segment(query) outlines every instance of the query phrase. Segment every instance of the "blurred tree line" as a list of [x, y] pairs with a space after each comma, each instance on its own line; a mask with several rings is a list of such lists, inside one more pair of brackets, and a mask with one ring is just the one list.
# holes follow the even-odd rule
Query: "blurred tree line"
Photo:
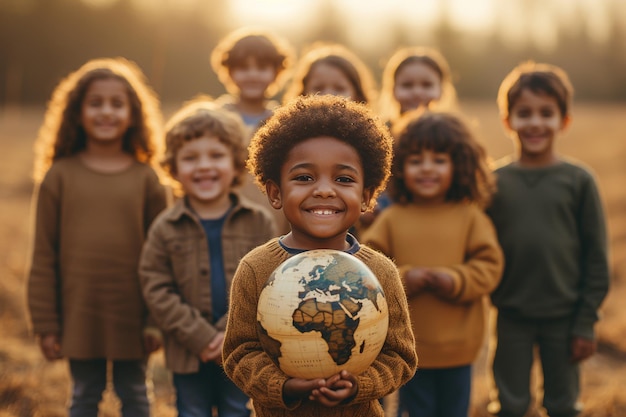
[[[226, 0], [197, 1], [193, 7], [150, 11], [149, 7], [139, 8], [130, 0], [111, 1], [109, 6], [94, 7], [83, 0], [0, 0], [0, 108], [12, 104], [44, 104], [60, 79], [89, 59], [108, 56], [123, 56], [139, 64], [163, 102], [180, 102], [201, 93], [217, 96], [225, 92], [209, 65], [209, 55], [219, 38], [236, 27], [229, 24]], [[500, 80], [515, 64], [528, 59], [549, 62], [563, 67], [570, 74], [579, 100], [626, 100], [626, 16], [611, 12], [610, 36], [602, 43], [592, 40], [584, 30], [569, 31], [559, 30], [557, 47], [549, 52], [529, 43], [514, 48], [494, 32], [489, 36], [468, 34], [455, 27], [446, 19], [439, 20], [425, 44], [438, 47], [449, 60], [460, 97], [494, 99]], [[316, 16], [307, 16], [318, 23], [306, 33], [287, 34], [276, 31], [289, 39], [297, 50], [317, 40], [336, 41], [352, 47], [370, 67], [379, 82], [384, 60], [394, 51], [351, 45], [348, 39], [345, 18], [339, 15], [331, 0], [321, 0]], [[420, 44], [406, 25], [392, 26], [392, 39], [399, 46]]]

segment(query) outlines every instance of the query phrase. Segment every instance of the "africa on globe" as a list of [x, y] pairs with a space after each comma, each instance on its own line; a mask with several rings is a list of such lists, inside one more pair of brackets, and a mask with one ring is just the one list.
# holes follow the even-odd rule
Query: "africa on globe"
[[325, 249], [317, 249], [304, 252], [291, 257], [276, 268], [261, 291], [257, 311], [257, 326], [259, 339], [264, 350], [287, 376], [307, 379], [326, 378], [345, 369], [356, 375], [366, 370], [378, 355], [385, 341], [388, 327], [388, 308], [383, 291], [377, 278], [365, 264], [354, 256], [340, 251]]

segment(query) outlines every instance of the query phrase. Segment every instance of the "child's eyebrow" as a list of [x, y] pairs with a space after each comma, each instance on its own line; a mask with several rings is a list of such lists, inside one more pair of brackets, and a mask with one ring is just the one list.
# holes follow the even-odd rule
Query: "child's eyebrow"
[[351, 165], [337, 164], [336, 167], [340, 170], [347, 170], [351, 171], [355, 173], [359, 173], [359, 170], [353, 166]]
[[301, 163], [295, 165], [288, 170], [288, 173], [290, 173], [298, 169], [309, 169], [313, 168], [314, 164], [310, 163]]
[[[288, 170], [288, 174], [298, 169], [313, 169], [315, 166], [315, 164], [309, 163], [301, 163], [295, 165]], [[356, 174], [360, 173], [358, 169], [351, 165], [340, 164], [336, 164], [335, 167], [339, 170], [346, 170], [354, 172]]]

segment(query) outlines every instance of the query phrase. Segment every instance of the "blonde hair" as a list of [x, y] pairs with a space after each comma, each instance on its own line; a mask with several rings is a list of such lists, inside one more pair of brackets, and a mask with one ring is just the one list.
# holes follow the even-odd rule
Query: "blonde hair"
[[268, 97], [275, 95], [284, 84], [288, 75], [288, 70], [292, 64], [294, 52], [287, 41], [266, 29], [255, 27], [244, 27], [230, 33], [220, 41], [211, 53], [210, 59], [212, 68], [229, 93], [235, 94], [239, 91], [231, 78], [230, 72], [233, 68], [245, 64], [246, 60], [251, 57], [261, 64], [269, 64], [275, 69], [276, 77], [273, 83], [268, 87], [267, 92]]
[[317, 65], [323, 63], [334, 67], [340, 70], [350, 82], [356, 93], [355, 101], [371, 104], [374, 102], [376, 94], [374, 77], [369, 69], [357, 55], [343, 45], [327, 43], [314, 43], [303, 55], [298, 62], [290, 86], [287, 88], [283, 97], [283, 104], [294, 98], [305, 94], [305, 88], [313, 68]]
[[89, 86], [96, 80], [115, 79], [122, 81], [127, 87], [131, 111], [131, 125], [125, 134], [123, 140], [123, 150], [131, 155], [138, 161], [153, 165], [162, 152], [162, 133], [161, 129], [162, 117], [157, 96], [149, 86], [143, 73], [137, 65], [121, 57], [115, 58], [102, 58], [90, 60], [65, 78], [56, 86], [48, 103], [43, 122], [35, 143], [35, 161], [33, 175], [35, 182], [40, 183], [53, 162], [61, 158], [70, 156], [85, 150], [87, 137], [80, 123], [82, 104]]
[[[217, 138], [222, 143], [231, 149], [233, 157], [233, 163], [237, 174], [234, 179], [232, 186], [238, 186], [242, 184], [247, 173], [245, 169], [247, 156], [247, 151], [245, 143], [248, 134], [241, 118], [238, 114], [220, 107], [214, 103], [209, 96], [199, 96], [184, 104], [168, 121], [165, 128], [166, 132], [165, 139], [165, 152], [161, 165], [169, 176], [174, 178], [177, 174], [176, 156], [183, 145], [189, 141], [207, 136]], [[175, 183], [173, 187], [176, 193], [180, 194], [180, 187]]]
[[453, 85], [451, 71], [448, 63], [444, 56], [435, 48], [421, 46], [416, 47], [406, 47], [398, 49], [388, 60], [383, 71], [382, 80], [381, 95], [379, 105], [379, 113], [384, 120], [395, 121], [400, 115], [400, 105], [394, 97], [394, 91], [396, 78], [400, 69], [406, 65], [412, 63], [422, 63], [433, 69], [439, 76], [441, 83], [441, 97], [429, 105], [429, 108], [435, 110], [456, 110], [458, 105], [456, 89]]

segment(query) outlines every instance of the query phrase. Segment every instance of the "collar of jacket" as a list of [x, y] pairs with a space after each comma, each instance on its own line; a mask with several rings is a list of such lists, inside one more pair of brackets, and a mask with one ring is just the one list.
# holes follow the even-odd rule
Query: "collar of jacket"
[[[177, 199], [172, 208], [166, 217], [169, 222], [178, 222], [183, 217], [188, 217], [192, 219], [197, 220], [195, 213], [191, 210], [186, 202], [186, 196], [181, 198]], [[233, 191], [229, 194], [230, 198], [233, 203], [233, 207], [230, 212], [229, 218], [235, 213], [241, 210], [251, 210], [252, 202], [245, 197]]]

